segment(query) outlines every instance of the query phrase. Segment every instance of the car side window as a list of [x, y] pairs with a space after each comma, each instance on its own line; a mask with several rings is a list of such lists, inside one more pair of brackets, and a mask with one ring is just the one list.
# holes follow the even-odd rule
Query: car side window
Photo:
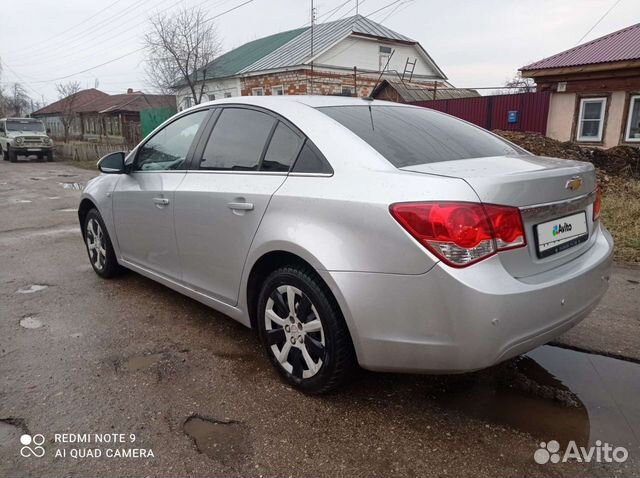
[[327, 161], [317, 148], [308, 138], [300, 152], [291, 172], [298, 173], [329, 174], [333, 174], [333, 170]]
[[252, 109], [236, 108], [223, 108], [207, 142], [200, 165], [200, 169], [209, 170], [257, 171], [264, 151], [265, 145], [277, 120], [272, 116]]
[[282, 122], [278, 122], [260, 167], [260, 171], [275, 172], [288, 172], [299, 153], [305, 139], [295, 132], [289, 127]]
[[201, 110], [184, 116], [169, 124], [157, 133], [139, 148], [136, 159], [134, 171], [186, 170], [185, 162], [192, 143], [209, 110]]

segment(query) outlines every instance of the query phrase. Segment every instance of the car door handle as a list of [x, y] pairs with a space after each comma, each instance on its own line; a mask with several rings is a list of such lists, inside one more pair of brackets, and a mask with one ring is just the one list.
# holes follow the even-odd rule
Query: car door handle
[[158, 198], [153, 198], [153, 202], [158, 206], [164, 206], [169, 205], [170, 202], [169, 199], [165, 198], [161, 198], [157, 197]]
[[254, 209], [254, 207], [253, 203], [243, 202], [228, 202], [228, 207], [233, 210], [244, 211], [249, 211]]

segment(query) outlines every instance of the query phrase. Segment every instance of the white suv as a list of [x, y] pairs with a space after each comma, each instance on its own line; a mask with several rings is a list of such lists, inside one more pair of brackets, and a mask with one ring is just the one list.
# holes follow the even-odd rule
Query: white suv
[[48, 136], [44, 124], [39, 120], [31, 118], [2, 118], [0, 121], [0, 150], [4, 160], [8, 160], [12, 162], [16, 162], [19, 155], [29, 156], [35, 154], [40, 160], [46, 156], [48, 161], [53, 161], [54, 157], [52, 140]]

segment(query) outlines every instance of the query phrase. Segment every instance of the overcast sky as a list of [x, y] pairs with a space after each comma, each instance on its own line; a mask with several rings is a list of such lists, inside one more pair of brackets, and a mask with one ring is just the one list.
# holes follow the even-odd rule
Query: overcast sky
[[[97, 84], [100, 89], [109, 93], [125, 92], [128, 87], [149, 91], [144, 72], [144, 55], [142, 51], [130, 54], [141, 47], [141, 38], [148, 26], [147, 20], [154, 12], [175, 10], [182, 6], [202, 5], [213, 17], [247, 0], [3, 0], [2, 25], [0, 29], [0, 58], [3, 63], [3, 84], [19, 81], [26, 84], [29, 94], [38, 99], [43, 96], [48, 103], [56, 99], [55, 79], [72, 75], [61, 81], [78, 80], [87, 88]], [[390, 28], [419, 41], [456, 87], [491, 87], [501, 85], [521, 66], [576, 45], [580, 39], [617, 0], [405, 0], [398, 8], [390, 7], [370, 17]], [[216, 20], [225, 50], [273, 33], [299, 27], [309, 20], [310, 0], [256, 0]], [[619, 0], [618, 4], [584, 40], [589, 40], [640, 21], [640, 0]], [[388, 4], [393, 0], [360, 0], [360, 13], [366, 15]], [[322, 16], [345, 0], [315, 0], [318, 16]], [[332, 20], [348, 14], [348, 10], [356, 6], [350, 4], [333, 14]], [[121, 59], [84, 73], [78, 73], [124, 55]]]

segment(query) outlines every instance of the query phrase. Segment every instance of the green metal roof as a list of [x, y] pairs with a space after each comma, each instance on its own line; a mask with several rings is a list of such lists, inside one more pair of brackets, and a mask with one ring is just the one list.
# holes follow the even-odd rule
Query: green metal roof
[[305, 31], [309, 27], [304, 27], [299, 29], [283, 32], [249, 42], [222, 55], [209, 64], [206, 69], [206, 79], [222, 78], [235, 75], [244, 69], [278, 48]]

